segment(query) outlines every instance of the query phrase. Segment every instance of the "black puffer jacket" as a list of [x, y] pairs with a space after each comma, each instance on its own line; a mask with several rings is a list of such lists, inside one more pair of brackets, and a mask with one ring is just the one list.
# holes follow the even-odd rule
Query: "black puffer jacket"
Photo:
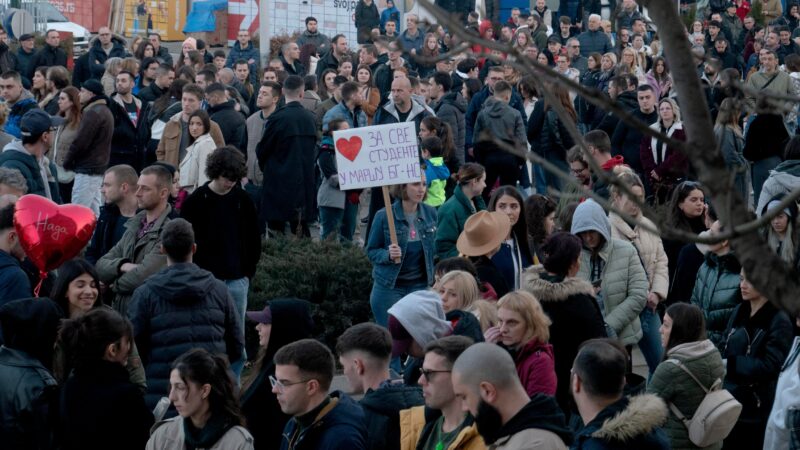
[[127, 222], [128, 218], [122, 216], [118, 206], [112, 203], [106, 203], [100, 207], [100, 213], [98, 217], [96, 227], [89, 245], [86, 250], [85, 259], [94, 265], [102, 256], [109, 252], [118, 241], [115, 237], [114, 233], [120, 220]]
[[242, 114], [234, 109], [236, 101], [232, 99], [215, 106], [209, 106], [208, 111], [211, 119], [218, 124], [222, 132], [225, 144], [234, 146], [246, 154], [247, 144], [247, 133], [246, 120]]
[[399, 411], [424, 404], [424, 399], [420, 388], [408, 386], [401, 384], [383, 386], [376, 390], [369, 390], [360, 401], [365, 417], [368, 437], [367, 448], [374, 450], [400, 450], [400, 434]]
[[291, 298], [282, 298], [269, 301], [269, 306], [272, 317], [272, 327], [268, 345], [259, 358], [252, 376], [256, 376], [254, 380], [244, 379], [240, 400], [241, 408], [249, 429], [253, 435], [256, 450], [270, 450], [279, 448], [283, 430], [290, 417], [282, 412], [268, 377], [275, 374], [274, 354], [283, 346], [312, 336], [314, 325], [311, 314], [311, 304], [303, 300]]
[[114, 130], [111, 145], [111, 149], [109, 163], [109, 167], [121, 164], [126, 164], [131, 166], [138, 172], [142, 169], [144, 161], [144, 151], [143, 144], [139, 141], [140, 134], [139, 125], [144, 122], [142, 115], [144, 110], [142, 103], [138, 98], [134, 97], [133, 99], [137, 109], [137, 121], [135, 124], [122, 104], [122, 100], [117, 94], [111, 97], [108, 105], [114, 119]]
[[100, 79], [105, 71], [105, 63], [108, 58], [115, 57], [124, 58], [129, 55], [126, 50], [124, 38], [114, 35], [112, 38], [112, 49], [108, 54], [102, 47], [99, 38], [94, 38], [88, 54], [88, 61], [91, 74], [91, 78]]
[[20, 450], [53, 449], [53, 431], [55, 427], [51, 410], [57, 398], [57, 384], [50, 371], [53, 358], [57, 329], [63, 314], [59, 307], [49, 299], [36, 298], [12, 301], [0, 308], [0, 322], [4, 344], [0, 349], [0, 420], [0, 440], [2, 448]]
[[723, 358], [728, 362], [724, 385], [744, 407], [738, 422], [765, 423], [770, 413], [774, 399], [777, 382], [781, 367], [791, 347], [793, 330], [792, 323], [786, 313], [779, 310], [769, 302], [764, 305], [751, 317], [751, 303], [744, 300], [733, 312], [726, 331], [727, 340], [723, 350]]
[[455, 156], [458, 161], [458, 166], [464, 165], [465, 161], [464, 149], [466, 128], [465, 127], [465, 115], [467, 108], [466, 100], [457, 92], [449, 92], [442, 97], [440, 101], [433, 105], [433, 109], [437, 117], [450, 126], [455, 146]]
[[152, 276], [141, 286], [135, 290], [130, 305], [129, 316], [134, 327], [134, 335], [145, 370], [147, 379], [147, 392], [145, 398], [148, 408], [154, 408], [160, 397], [168, 395], [170, 366], [176, 358], [190, 349], [203, 348], [213, 353], [224, 354], [233, 362], [241, 358], [244, 346], [244, 337], [240, 330], [240, 320], [236, 308], [225, 284], [214, 278], [212, 274], [191, 263], [179, 263], [167, 267]]

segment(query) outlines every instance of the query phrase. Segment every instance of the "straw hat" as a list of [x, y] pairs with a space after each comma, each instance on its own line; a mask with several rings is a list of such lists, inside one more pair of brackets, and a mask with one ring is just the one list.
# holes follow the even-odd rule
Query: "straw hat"
[[457, 248], [460, 253], [467, 256], [482, 256], [498, 248], [508, 235], [511, 228], [510, 220], [506, 214], [499, 212], [480, 211], [469, 217], [465, 223], [464, 228], [457, 241]]

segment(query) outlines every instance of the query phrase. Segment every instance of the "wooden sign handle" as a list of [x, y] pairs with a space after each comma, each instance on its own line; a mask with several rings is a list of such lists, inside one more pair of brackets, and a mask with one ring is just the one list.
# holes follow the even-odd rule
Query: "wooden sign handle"
[[[396, 245], [398, 244], [397, 238], [391, 201], [389, 193], [388, 186], [382, 186], [383, 200], [384, 200], [385, 208], [390, 235], [391, 244]], [[397, 264], [401, 263], [401, 258], [394, 258], [393, 261]]]

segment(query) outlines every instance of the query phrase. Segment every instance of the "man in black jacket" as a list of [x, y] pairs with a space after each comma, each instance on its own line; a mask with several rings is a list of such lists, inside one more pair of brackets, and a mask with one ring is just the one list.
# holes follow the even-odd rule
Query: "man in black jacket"
[[[196, 189], [182, 204], [181, 215], [192, 224], [198, 249], [194, 258], [195, 263], [201, 268], [209, 271], [218, 279], [225, 283], [234, 301], [240, 321], [243, 327], [250, 278], [254, 277], [261, 252], [261, 237], [258, 227], [258, 219], [255, 206], [249, 196], [238, 183], [246, 174], [246, 165], [243, 153], [231, 145], [215, 149], [207, 158], [205, 173], [211, 181]], [[240, 373], [244, 362], [243, 357], [240, 361], [231, 360], [233, 372]]]
[[169, 88], [174, 80], [175, 74], [174, 69], [170, 66], [166, 64], [161, 64], [156, 71], [155, 79], [146, 87], [140, 90], [138, 96], [145, 105], [156, 100], [169, 90]]
[[227, 355], [229, 361], [237, 361], [242, 358], [244, 350], [244, 337], [238, 313], [227, 287], [210, 273], [193, 264], [192, 258], [197, 249], [191, 223], [179, 218], [170, 221], [164, 226], [161, 235], [161, 249], [167, 258], [167, 267], [147, 279], [144, 284], [135, 290], [130, 305], [129, 314], [134, 330], [134, 335], [148, 380], [145, 400], [149, 408], [153, 408], [161, 397], [169, 394], [169, 376], [172, 362], [189, 348], [203, 348], [214, 354], [220, 353]]
[[507, 448], [523, 448], [524, 444], [534, 441], [538, 443], [537, 448], [565, 448], [572, 440], [572, 433], [566, 426], [565, 417], [552, 397], [542, 394], [536, 394], [529, 398], [517, 374], [514, 362], [508, 351], [495, 344], [485, 343], [478, 343], [465, 350], [454, 363], [452, 370], [453, 391], [463, 402], [475, 419], [478, 430], [488, 447]]
[[284, 83], [282, 91], [286, 104], [273, 113], [266, 123], [262, 137], [256, 149], [259, 164], [263, 172], [262, 200], [260, 209], [262, 222], [266, 221], [272, 232], [284, 234], [286, 222], [290, 223], [292, 232], [302, 236], [310, 237], [308, 222], [313, 218], [316, 193], [314, 172], [317, 135], [314, 115], [299, 103], [303, 96], [305, 84], [300, 76], [289, 76]]
[[137, 172], [141, 170], [144, 162], [143, 145], [139, 141], [139, 125], [144, 121], [142, 101], [132, 95], [132, 91], [135, 81], [135, 77], [131, 72], [123, 71], [116, 76], [116, 93], [110, 98], [109, 107], [114, 117], [114, 127], [109, 164], [111, 166], [122, 164], [126, 164], [133, 167]]
[[[640, 145], [643, 134], [633, 127], [623, 122], [619, 122], [616, 127], [613, 135], [611, 139], [612, 147], [612, 156], [623, 155], [626, 164], [630, 166], [636, 173], [642, 176], [642, 169], [640, 153]], [[658, 112], [656, 107], [657, 99], [652, 87], [646, 84], [640, 85], [637, 89], [637, 96], [639, 108], [633, 112], [633, 116], [643, 124], [648, 125], [655, 123], [658, 119]]]
[[57, 331], [64, 314], [54, 301], [46, 298], [13, 301], [0, 308], [0, 326], [2, 331], [0, 354], [0, 398], [5, 399], [0, 404], [0, 435], [5, 449], [45, 449], [54, 448], [53, 431], [56, 427], [54, 410], [57, 406], [58, 385], [51, 373]]
[[91, 77], [99, 80], [105, 71], [105, 63], [108, 58], [115, 57], [124, 58], [129, 55], [125, 47], [125, 42], [123, 38], [112, 34], [110, 28], [106, 27], [101, 27], [98, 31], [98, 37], [93, 42], [89, 50], [89, 56], [88, 60]]
[[373, 323], [361, 323], [348, 328], [337, 340], [336, 351], [352, 392], [364, 395], [359, 402], [364, 410], [367, 432], [368, 448], [375, 449], [400, 450], [400, 432], [399, 411], [424, 404], [422, 393], [419, 387], [410, 387], [403, 384], [401, 380], [391, 380], [389, 366], [392, 350], [392, 339], [387, 329]]
[[465, 164], [464, 142], [465, 144], [465, 115], [467, 107], [467, 103], [459, 92], [451, 91], [453, 80], [450, 74], [443, 72], [437, 72], [431, 77], [430, 92], [432, 107], [437, 117], [450, 126], [455, 146], [455, 157], [457, 158], [459, 166]]
[[209, 107], [208, 111], [210, 118], [220, 126], [226, 144], [234, 146], [245, 154], [247, 147], [247, 130], [245, 117], [239, 112], [235, 110], [235, 105], [236, 101], [233, 99], [228, 99], [225, 86], [220, 83], [213, 83], [207, 87], [205, 92]]
[[56, 66], [67, 67], [67, 55], [65, 51], [59, 47], [60, 43], [60, 36], [57, 30], [50, 29], [46, 33], [46, 43], [33, 57], [29, 65], [27, 66], [25, 76], [32, 80], [35, 69], [41, 66], [49, 67]]
[[103, 256], [114, 247], [124, 234], [128, 220], [136, 214], [137, 208], [136, 194], [138, 178], [136, 171], [129, 165], [117, 165], [111, 167], [105, 172], [101, 189], [101, 193], [106, 203], [100, 208], [100, 213], [92, 239], [86, 251], [85, 258], [93, 265]]
[[174, 66], [174, 64], [172, 56], [167, 48], [161, 45], [161, 39], [160, 34], [153, 32], [148, 33], [148, 40], [153, 46], [155, 50], [154, 55], [160, 63], [166, 64], [170, 66]]
[[[636, 86], [629, 84], [626, 76], [621, 75], [610, 78], [608, 85], [608, 94], [611, 100], [615, 102], [621, 107], [630, 111], [635, 110], [638, 106], [636, 95]], [[615, 129], [620, 120], [618, 116], [601, 108], [596, 108], [595, 115], [591, 129], [601, 130], [610, 136], [613, 135]]]

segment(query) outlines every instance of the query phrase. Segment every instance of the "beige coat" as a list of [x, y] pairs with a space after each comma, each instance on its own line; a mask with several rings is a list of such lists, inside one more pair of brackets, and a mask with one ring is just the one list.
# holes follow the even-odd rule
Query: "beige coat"
[[[146, 450], [181, 450], [185, 448], [184, 443], [183, 418], [179, 416], [156, 423], [151, 430], [151, 435], [146, 446]], [[252, 436], [244, 427], [236, 426], [227, 431], [214, 446], [206, 450], [250, 450], [254, 449]]]
[[[182, 111], [170, 118], [165, 126], [161, 139], [156, 150], [157, 159], [172, 164], [175, 168], [179, 167], [179, 151], [182, 131], [180, 122]], [[210, 122], [211, 126], [208, 133], [214, 141], [218, 148], [225, 145], [224, 139], [220, 128], [217, 123], [212, 120]]]
[[[657, 235], [646, 230], [639, 224], [633, 230], [628, 223], [615, 213], [609, 213], [612, 237], [626, 241], [631, 242], [637, 250], [642, 261], [649, 281], [649, 291], [656, 293], [664, 300], [667, 296], [669, 284], [668, 259], [663, 247], [661, 238]], [[646, 226], [656, 230], [656, 224], [643, 216], [638, 220]]]
[[488, 447], [489, 450], [524, 450], [528, 449], [547, 450], [567, 450], [567, 447], [558, 435], [550, 431], [541, 429], [529, 428], [512, 435], [501, 438]]

